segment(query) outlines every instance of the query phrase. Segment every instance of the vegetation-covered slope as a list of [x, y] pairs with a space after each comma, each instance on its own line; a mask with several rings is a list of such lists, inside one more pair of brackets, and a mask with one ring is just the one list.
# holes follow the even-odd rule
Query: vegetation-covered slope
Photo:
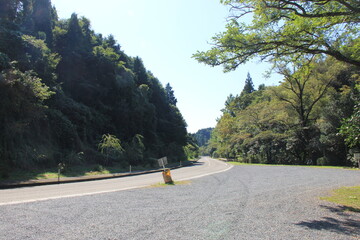
[[60, 162], [70, 164], [88, 163], [111, 164], [116, 163], [138, 165], [146, 165], [153, 164], [155, 158], [166, 156], [172, 161], [186, 159], [185, 148], [188, 140], [185, 121], [176, 105], [176, 99], [169, 84], [165, 89], [154, 75], [147, 71], [139, 57], [130, 57], [125, 54], [112, 36], [105, 37], [92, 31], [89, 19], [73, 14], [70, 19], [59, 20], [50, 0], [0, 0], [0, 176], [7, 177], [13, 169], [22, 168], [26, 169], [55, 166]]

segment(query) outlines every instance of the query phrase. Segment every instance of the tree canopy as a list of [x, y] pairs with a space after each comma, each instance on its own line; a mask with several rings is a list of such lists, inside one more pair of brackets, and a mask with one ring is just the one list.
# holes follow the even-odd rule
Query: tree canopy
[[[261, 0], [221, 0], [222, 3], [231, 7], [230, 20], [226, 27], [226, 31], [213, 37], [212, 42], [213, 47], [209, 50], [204, 52], [198, 52], [193, 56], [199, 61], [214, 66], [223, 65], [225, 71], [230, 71], [253, 58], [258, 57], [262, 60], [268, 60], [273, 61], [294, 59], [300, 56], [306, 55], [310, 56], [319, 55], [331, 56], [340, 61], [360, 67], [360, 39], [359, 35], [360, 9], [360, 3], [356, 0], [345, 1], [339, 0], [310, 0], [306, 1], [298, 0], [289, 1]], [[247, 14], [253, 18], [251, 22], [242, 21]]]
[[[353, 165], [348, 149], [345, 145], [346, 142], [349, 147], [359, 147], [358, 107], [354, 108], [354, 104], [358, 103], [358, 87], [355, 83], [359, 80], [359, 71], [356, 67], [338, 61], [333, 58], [327, 58], [326, 60], [318, 59], [299, 61], [290, 65], [279, 66], [278, 71], [284, 78], [279, 86], [262, 87], [257, 90], [247, 94], [239, 95], [228, 98], [223, 114], [219, 119], [215, 128], [212, 133], [207, 149], [214, 157], [223, 157], [245, 162], [288, 164], [346, 165]], [[341, 134], [338, 133], [341, 127]]]

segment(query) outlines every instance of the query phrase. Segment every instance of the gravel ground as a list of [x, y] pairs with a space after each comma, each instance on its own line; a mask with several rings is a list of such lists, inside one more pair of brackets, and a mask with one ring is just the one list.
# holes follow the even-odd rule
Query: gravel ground
[[130, 190], [111, 193], [4, 206], [0, 206], [0, 240], [25, 239], [97, 239], [115, 240], [126, 239], [235, 239], [294, 239], [339, 240], [360, 239], [360, 213], [344, 212], [341, 207], [319, 200], [319, 197], [327, 195], [331, 189], [343, 186], [360, 185], [360, 171], [298, 167], [268, 166], [237, 166], [226, 172], [193, 180], [187, 185], [181, 185]]

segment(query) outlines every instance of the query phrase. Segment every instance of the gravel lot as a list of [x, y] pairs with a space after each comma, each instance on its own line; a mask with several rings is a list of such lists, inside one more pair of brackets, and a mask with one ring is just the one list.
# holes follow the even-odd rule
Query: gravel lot
[[332, 188], [344, 186], [360, 185], [360, 171], [298, 167], [268, 166], [236, 166], [229, 171], [193, 180], [189, 184], [164, 187], [147, 188], [86, 196], [4, 206], [0, 206], [0, 240], [47, 239], [149, 239], [270, 239], [317, 239], [336, 240], [360, 239], [360, 213], [345, 212], [338, 206], [319, 200], [319, 196], [326, 196]]

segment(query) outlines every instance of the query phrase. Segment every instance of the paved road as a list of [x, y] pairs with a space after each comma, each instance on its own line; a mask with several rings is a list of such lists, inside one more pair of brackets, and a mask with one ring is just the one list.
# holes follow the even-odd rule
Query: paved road
[[[227, 171], [191, 180], [191, 184], [154, 188], [144, 188], [75, 197], [0, 206], [0, 240], [26, 239], [150, 239], [287, 239], [345, 240], [352, 239], [360, 239], [360, 213], [343, 212], [341, 207], [319, 200], [319, 196], [326, 195], [330, 189], [341, 186], [360, 185], [360, 171], [298, 167], [268, 166], [236, 166]], [[212, 160], [203, 160], [208, 162], [212, 165]]]
[[[16, 204], [21, 203], [62, 198], [67, 197], [73, 197], [119, 191], [120, 190], [127, 190], [146, 186], [163, 182], [162, 174], [158, 172], [150, 174], [139, 175], [121, 178], [84, 182], [55, 185], [28, 187], [17, 189], [0, 190], [0, 205]], [[225, 171], [232, 167], [232, 166], [220, 161], [215, 160], [208, 158], [201, 158], [194, 166], [181, 168], [171, 171], [172, 177], [174, 181], [178, 181], [196, 178], [219, 172]]]

